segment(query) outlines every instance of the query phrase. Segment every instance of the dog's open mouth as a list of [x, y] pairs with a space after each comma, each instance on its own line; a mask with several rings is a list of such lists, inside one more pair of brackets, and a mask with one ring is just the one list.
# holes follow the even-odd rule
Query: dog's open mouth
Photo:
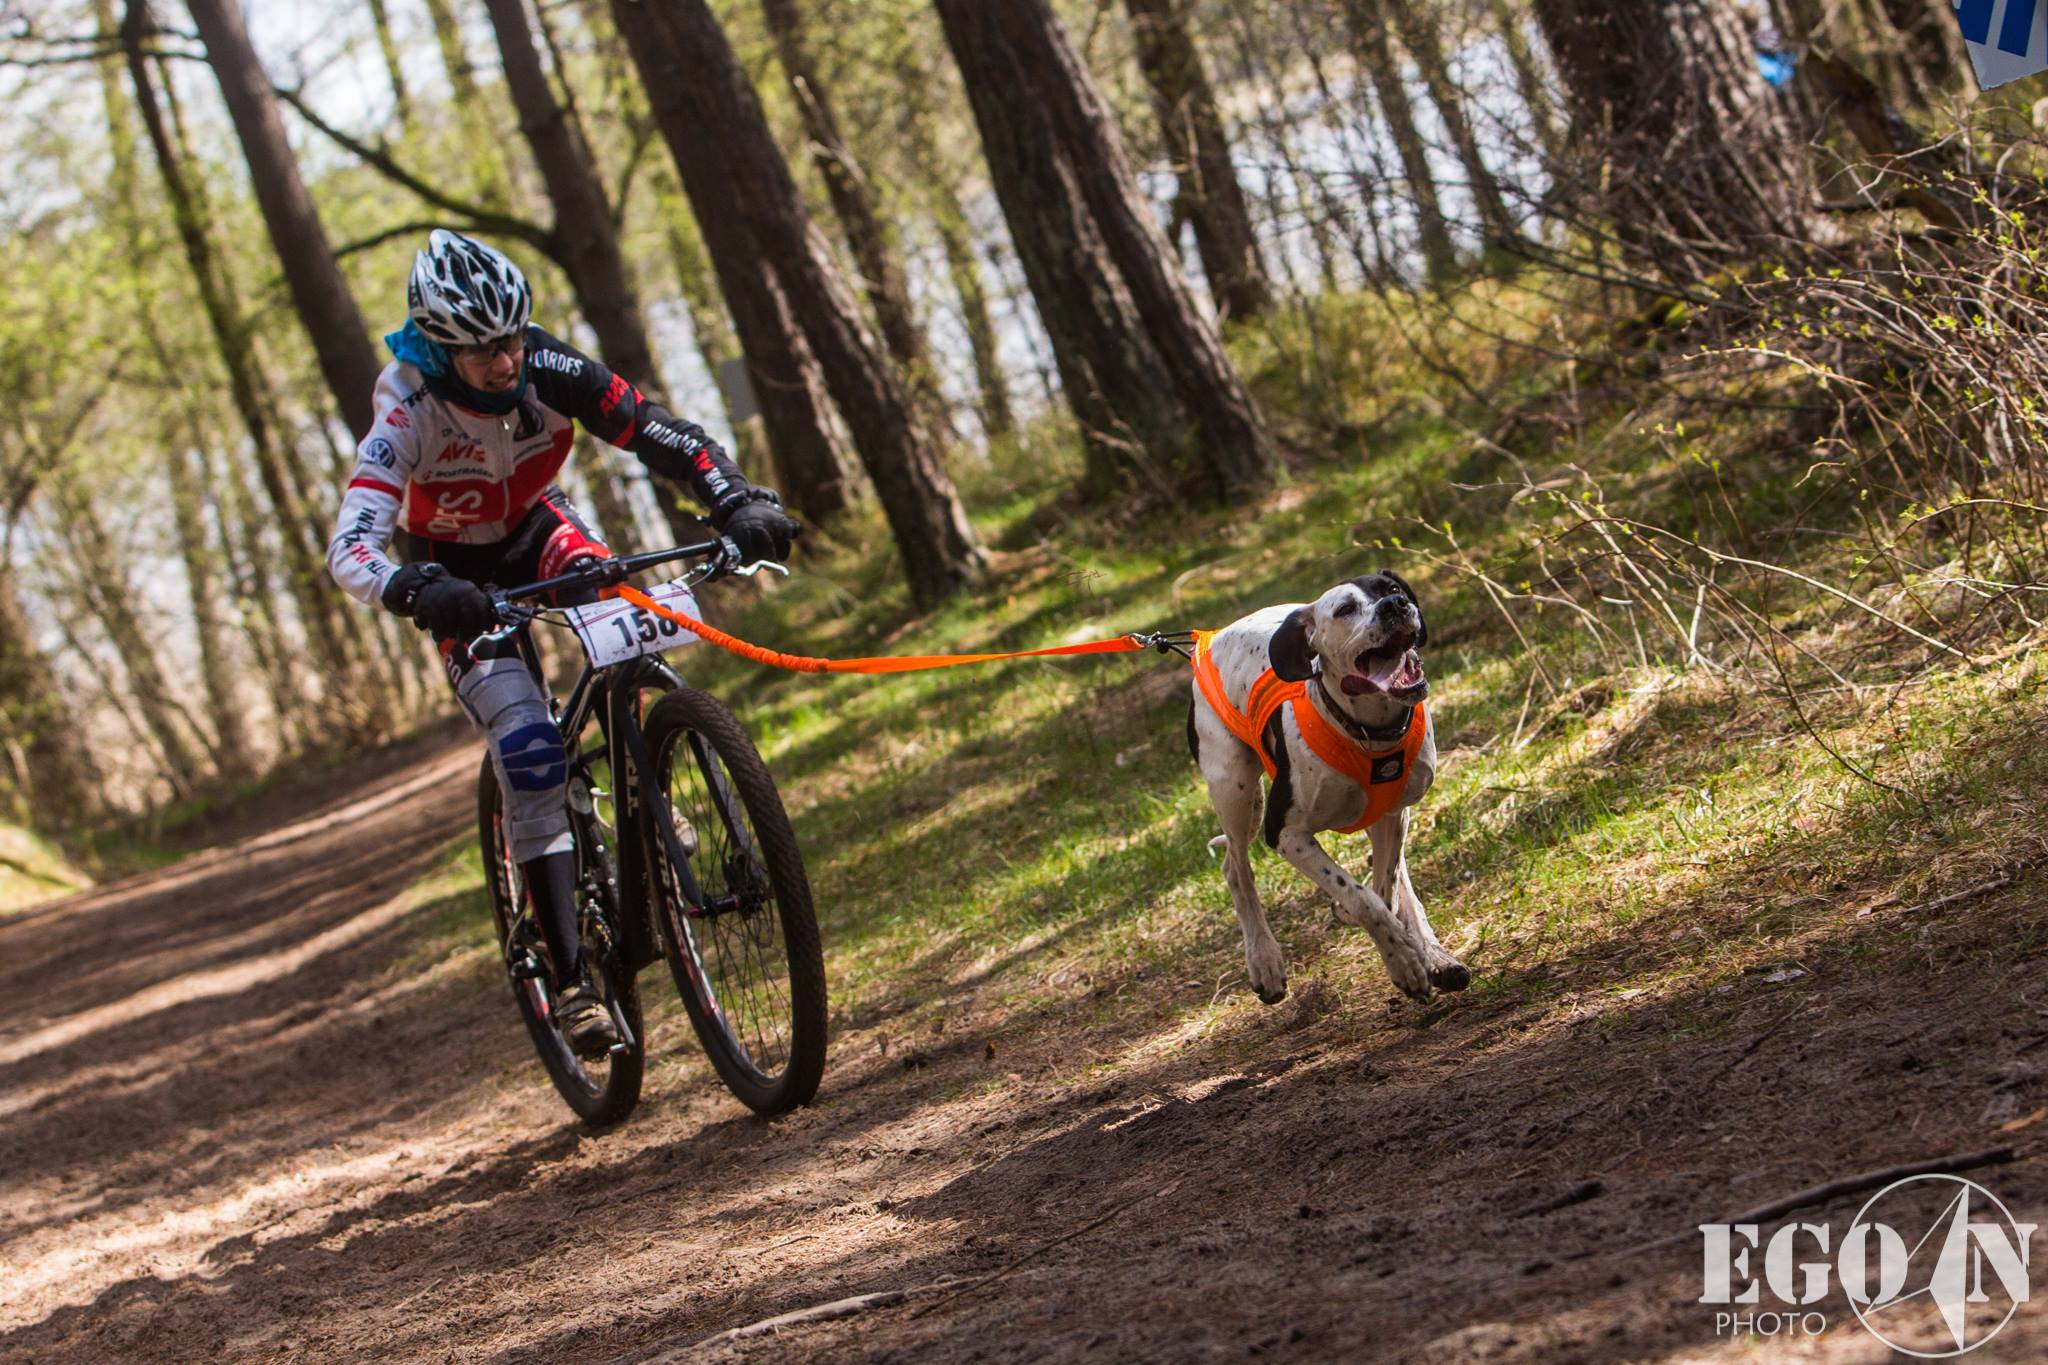
[[1362, 653], [1355, 659], [1356, 671], [1346, 674], [1338, 684], [1345, 694], [1353, 696], [1384, 694], [1406, 699], [1425, 691], [1427, 684], [1421, 660], [1413, 648], [1416, 638], [1414, 632], [1403, 632], [1389, 639], [1380, 648]]

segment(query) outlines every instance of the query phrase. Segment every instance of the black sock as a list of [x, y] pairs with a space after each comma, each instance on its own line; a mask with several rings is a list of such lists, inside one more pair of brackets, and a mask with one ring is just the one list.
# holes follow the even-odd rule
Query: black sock
[[522, 863], [521, 868], [535, 907], [535, 916], [555, 967], [555, 987], [558, 992], [580, 978], [580, 942], [577, 924], [576, 856], [572, 850], [548, 855]]

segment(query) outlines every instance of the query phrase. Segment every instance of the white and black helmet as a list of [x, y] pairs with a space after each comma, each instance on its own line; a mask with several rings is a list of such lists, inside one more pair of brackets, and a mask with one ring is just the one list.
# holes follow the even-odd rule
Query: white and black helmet
[[447, 229], [434, 229], [427, 248], [417, 254], [407, 289], [409, 316], [429, 339], [445, 346], [483, 345], [523, 329], [531, 316], [532, 289], [518, 268], [499, 251]]

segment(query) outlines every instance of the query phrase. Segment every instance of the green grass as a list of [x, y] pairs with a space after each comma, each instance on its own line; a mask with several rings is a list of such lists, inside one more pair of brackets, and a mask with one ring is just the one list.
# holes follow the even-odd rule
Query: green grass
[[[1876, 770], [1888, 788], [1850, 774], [1765, 689], [1651, 665], [1616, 668], [1561, 611], [1521, 618], [1559, 683], [1555, 699], [1533, 684], [1525, 651], [1475, 584], [1395, 542], [1420, 541], [1415, 522], [1452, 520], [1464, 551], [1508, 574], [1530, 554], [1531, 526], [1502, 493], [1452, 488], [1509, 477], [1508, 456], [1471, 439], [1486, 416], [1385, 340], [1367, 301], [1318, 317], [1340, 360], [1319, 376], [1286, 369], [1271, 336], [1240, 334], [1233, 343], [1281, 426], [1334, 406], [1307, 386], [1338, 384], [1344, 436], [1301, 457], [1291, 480], [1254, 508], [1115, 516], [1075, 508], [1066, 494], [1079, 462], [1063, 432], [1042, 429], [965, 482], [983, 536], [1000, 550], [987, 584], [927, 615], [914, 614], [873, 510], [832, 528], [832, 545], [766, 598], [729, 600], [729, 629], [764, 646], [824, 656], [1023, 648], [1145, 629], [1222, 625], [1254, 607], [1312, 596], [1337, 579], [1387, 564], [1414, 580], [1426, 605], [1442, 776], [1416, 817], [1409, 862], [1438, 932], [1475, 967], [1477, 996], [1521, 1000], [1723, 983], [1786, 960], [1887, 893], [1904, 903], [1966, 885], [2048, 844], [2037, 793], [2048, 782], [2041, 681], [2030, 655], [1873, 694], [1809, 696], [1807, 717], [1829, 746]], [[1246, 991], [1238, 929], [1208, 843], [1215, 822], [1185, 749], [1186, 665], [1150, 654], [1033, 661], [879, 678], [778, 674], [696, 645], [672, 657], [686, 676], [729, 700], [758, 739], [796, 820], [824, 926], [836, 1029], [927, 1029], [973, 991], [983, 1024], [1017, 1036], [1076, 1023], [1181, 1043], [1225, 1036], [1264, 1016]], [[1802, 466], [1754, 458], [1739, 422], [1681, 438], [1631, 423], [1617, 410], [1546, 461], [1578, 460], [1636, 515], [1717, 539], [1788, 516], [1847, 517], [1799, 488]], [[1377, 1008], [1391, 990], [1364, 934], [1335, 927], [1319, 897], [1280, 857], [1259, 848], [1253, 862], [1296, 988], [1318, 1015]], [[1538, 366], [1492, 376], [1505, 391], [1540, 396], [1560, 377]], [[1343, 862], [1366, 865], [1363, 836], [1323, 836]], [[1735, 511], [1724, 482], [1738, 468], [1746, 526], [1716, 522]], [[1811, 603], [1784, 596], [1785, 620], [1822, 622]], [[1834, 540], [1815, 540], [1815, 568], [1845, 553]], [[476, 882], [473, 858], [436, 874]], [[488, 916], [457, 898], [472, 928]], [[1516, 326], [1509, 286], [1495, 294]]]

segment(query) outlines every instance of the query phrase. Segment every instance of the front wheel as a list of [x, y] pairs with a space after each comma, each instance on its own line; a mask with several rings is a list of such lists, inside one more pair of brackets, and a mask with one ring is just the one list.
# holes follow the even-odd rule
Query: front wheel
[[[635, 981], [613, 929], [616, 920], [587, 899], [579, 919], [582, 950], [599, 993], [633, 1041], [614, 1047], [604, 1058], [579, 1058], [552, 1021], [548, 983], [552, 976], [545, 943], [537, 929], [521, 866], [511, 858], [504, 834], [503, 805], [494, 767], [486, 754], [479, 780], [479, 819], [485, 871], [500, 952], [529, 1035], [557, 1091], [577, 1115], [595, 1128], [624, 1120], [639, 1101], [644, 1070], [644, 1025]], [[584, 890], [604, 884], [609, 875], [601, 831], [594, 821], [573, 816], [579, 856], [579, 882]]]
[[762, 1114], [779, 1114], [812, 1100], [824, 1065], [827, 1009], [821, 943], [808, 882], [794, 835], [770, 774], [744, 729], [723, 702], [685, 686], [663, 696], [649, 711], [645, 728], [658, 800], [647, 812], [645, 841], [653, 871], [650, 892], [671, 971], [700, 1040], [720, 1077], [742, 1102]]

